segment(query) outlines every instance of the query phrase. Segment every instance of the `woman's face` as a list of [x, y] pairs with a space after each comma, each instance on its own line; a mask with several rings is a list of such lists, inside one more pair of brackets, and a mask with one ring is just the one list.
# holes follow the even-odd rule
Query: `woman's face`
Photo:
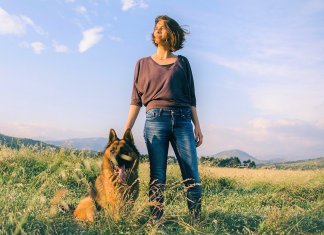
[[156, 44], [163, 44], [166, 40], [168, 35], [168, 31], [166, 27], [165, 22], [164, 20], [160, 20], [155, 26], [153, 36], [154, 34], [154, 40]]

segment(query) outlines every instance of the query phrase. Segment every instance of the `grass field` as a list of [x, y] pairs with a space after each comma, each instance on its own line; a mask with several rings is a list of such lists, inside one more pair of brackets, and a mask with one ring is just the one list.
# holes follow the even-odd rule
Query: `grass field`
[[287, 162], [278, 163], [266, 164], [260, 167], [267, 168], [284, 169], [297, 170], [295, 169], [304, 170], [309, 170], [324, 169], [324, 157], [319, 158], [306, 160], [293, 161]]
[[143, 162], [140, 166], [140, 196], [130, 212], [123, 212], [120, 220], [116, 222], [100, 211], [94, 224], [87, 224], [74, 221], [71, 207], [76, 206], [79, 201], [88, 191], [88, 181], [95, 178], [100, 170], [101, 159], [88, 158], [79, 153], [69, 151], [39, 150], [28, 148], [14, 150], [0, 146], [0, 234], [318, 234], [324, 233], [324, 170], [282, 170], [260, 169], [241, 169], [219, 168], [200, 166], [200, 171], [204, 196], [203, 201], [203, 210], [201, 220], [194, 222], [190, 221], [188, 214], [183, 186], [177, 165], [170, 165], [168, 169], [168, 180], [166, 192], [165, 215], [157, 224], [149, 220], [149, 207], [147, 194], [149, 173], [149, 165]]

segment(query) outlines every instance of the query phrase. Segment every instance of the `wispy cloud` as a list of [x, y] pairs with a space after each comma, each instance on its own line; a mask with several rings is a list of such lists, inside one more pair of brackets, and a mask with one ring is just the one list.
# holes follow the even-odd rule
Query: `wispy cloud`
[[142, 8], [148, 8], [149, 6], [144, 0], [140, 0], [138, 4], [139, 7]]
[[85, 15], [87, 12], [87, 10], [85, 6], [79, 5], [81, 6], [77, 6], [75, 9], [76, 12], [81, 15]]
[[45, 45], [41, 42], [38, 41], [30, 43], [26, 41], [23, 41], [19, 43], [19, 46], [23, 48], [31, 48], [35, 54], [42, 54], [45, 49], [46, 49]]
[[[90, 24], [92, 22], [90, 16], [89, 17], [89, 12], [85, 6], [81, 5], [78, 6], [74, 9], [77, 14], [84, 17]], [[92, 14], [97, 15], [98, 13], [96, 11], [92, 11]]]
[[7, 34], [22, 35], [26, 33], [27, 31], [27, 26], [29, 26], [38, 34], [44, 36], [46, 36], [46, 32], [39, 26], [34, 23], [31, 18], [28, 17], [23, 15], [12, 15], [10, 14], [2, 8], [0, 8], [0, 34], [4, 34], [3, 35]]
[[0, 122], [0, 133], [11, 136], [25, 138], [31, 138], [37, 140], [49, 140], [62, 139], [86, 137], [93, 137], [93, 133], [90, 133], [86, 131], [78, 130], [67, 128], [63, 128], [55, 127], [42, 123], [13, 122], [3, 123]]
[[117, 42], [121, 42], [123, 40], [121, 38], [116, 36], [110, 35], [108, 37], [109, 40]]
[[321, 87], [324, 86], [323, 82], [314, 83], [306, 81], [298, 83], [296, 82], [289, 83], [282, 81], [281, 83], [280, 81], [276, 84], [263, 83], [255, 86], [249, 90], [249, 96], [253, 106], [263, 115], [290, 118], [295, 118], [307, 121], [315, 121], [323, 117], [324, 117], [324, 99]]
[[238, 127], [222, 126], [214, 124], [210, 124], [205, 128], [204, 135], [204, 140], [203, 151], [208, 154], [213, 154], [228, 149], [240, 149], [249, 153], [253, 156], [262, 159], [277, 158], [279, 157], [289, 159], [321, 157], [323, 156], [324, 147], [321, 142], [324, 138], [324, 129], [318, 128], [317, 124], [291, 119], [280, 119], [274, 120], [263, 118], [256, 118], [251, 120], [245, 125]]
[[42, 54], [45, 49], [45, 45], [43, 43], [36, 41], [38, 42], [32, 42], [30, 45], [32, 49], [34, 52], [34, 53], [38, 54]]
[[47, 33], [39, 26], [34, 23], [29, 17], [25, 16], [21, 16], [21, 17], [26, 24], [32, 27], [34, 31], [38, 34], [43, 36], [47, 36]]
[[126, 11], [136, 6], [135, 1], [136, 0], [122, 0], [122, 10], [125, 11]]
[[127, 11], [131, 9], [136, 7], [143, 8], [147, 8], [148, 6], [148, 4], [143, 0], [124, 0], [120, 1], [122, 2], [122, 9], [123, 11]]
[[59, 43], [54, 40], [52, 42], [53, 49], [54, 47], [55, 52], [60, 53], [67, 53], [69, 50], [69, 48], [65, 45]]
[[[284, 50], [277, 48], [263, 48], [262, 53], [260, 49], [258, 54], [248, 55], [237, 57], [222, 56], [208, 52], [200, 54], [208, 61], [218, 65], [222, 66], [239, 73], [243, 75], [254, 75], [252, 76], [260, 79], [265, 78], [282, 79], [282, 78], [294, 80], [299, 79], [305, 79], [306, 77], [310, 77], [315, 79], [319, 79], [323, 77], [324, 73], [324, 69], [317, 66], [314, 67], [311, 63], [315, 63], [317, 57], [320, 64], [320, 58], [314, 54], [312, 60], [304, 59], [308, 56], [311, 57], [309, 53], [305, 52], [303, 60], [297, 61], [297, 55], [290, 55], [289, 59], [286, 57], [287, 60], [283, 60], [284, 54]], [[271, 58], [267, 58], [274, 55], [281, 57], [276, 59]], [[323, 47], [324, 50], [324, 44]]]
[[240, 45], [240, 52], [233, 55], [229, 53], [216, 53], [206, 52], [200, 54], [202, 58], [211, 63], [215, 64], [224, 68], [228, 71], [234, 72], [231, 76], [236, 84], [241, 84], [244, 88], [250, 103], [256, 112], [263, 115], [270, 115], [279, 118], [295, 118], [306, 121], [315, 121], [324, 116], [324, 98], [321, 86], [324, 87], [324, 59], [323, 55], [324, 47], [324, 41], [317, 35], [320, 31], [313, 31], [309, 28], [303, 27], [294, 27], [289, 24], [286, 27], [274, 29], [269, 28], [266, 30], [256, 26], [251, 32], [241, 33], [241, 37], [237, 37], [233, 45]]
[[83, 38], [82, 40], [79, 44], [79, 52], [82, 53], [86, 51], [90, 48], [94, 46], [96, 44], [102, 39], [103, 35], [101, 34], [103, 30], [103, 28], [101, 27], [95, 27], [84, 31], [83, 34]]
[[11, 15], [7, 12], [4, 9], [0, 8], [0, 34], [11, 34], [20, 35], [26, 33], [26, 22], [19, 16]]

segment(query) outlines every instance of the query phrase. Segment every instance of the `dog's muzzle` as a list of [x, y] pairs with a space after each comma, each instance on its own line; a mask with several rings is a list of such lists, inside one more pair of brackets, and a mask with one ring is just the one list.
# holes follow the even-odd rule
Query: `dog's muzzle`
[[[118, 162], [117, 162], [116, 158], [112, 158], [110, 159], [113, 164], [113, 166], [114, 174], [118, 176], [120, 183], [125, 184], [126, 184], [126, 172], [125, 165], [119, 166]], [[132, 158], [129, 156], [124, 154], [120, 154], [119, 157], [126, 161], [132, 161]]]
[[123, 167], [115, 166], [114, 167], [114, 171], [115, 175], [117, 175], [119, 179], [120, 183], [125, 184], [126, 182], [126, 174], [125, 165], [121, 166]]

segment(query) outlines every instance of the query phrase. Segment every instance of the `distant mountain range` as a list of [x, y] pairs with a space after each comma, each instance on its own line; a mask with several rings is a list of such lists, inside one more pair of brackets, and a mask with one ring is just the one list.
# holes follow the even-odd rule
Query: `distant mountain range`
[[0, 145], [4, 145], [11, 148], [18, 148], [22, 146], [36, 146], [43, 149], [48, 148], [58, 148], [60, 147], [40, 141], [35, 140], [26, 138], [20, 138], [4, 135], [0, 133]]
[[236, 149], [232, 149], [234, 150], [229, 150], [220, 152], [209, 157], [217, 158], [222, 159], [224, 159], [233, 157], [237, 157], [239, 158], [241, 162], [248, 160], [254, 161], [256, 163], [260, 163], [261, 161], [255, 158], [249, 154], [243, 151]]
[[107, 138], [100, 137], [96, 138], [78, 138], [63, 140], [54, 140], [56, 141], [49, 140], [45, 140], [43, 141], [49, 144], [67, 148], [73, 148], [81, 150], [82, 150], [103, 151], [104, 149], [107, 144], [108, 139]]
[[[37, 146], [43, 148], [58, 148], [62, 147], [67, 148], [71, 148], [79, 150], [88, 150], [93, 153], [99, 151], [103, 151], [107, 143], [108, 139], [103, 137], [93, 138], [78, 138], [62, 140], [45, 140], [41, 141], [25, 138], [21, 138], [13, 137], [1, 134], [0, 135], [0, 145], [4, 145], [13, 148], [18, 148], [23, 145], [26, 146]], [[268, 165], [276, 163], [286, 163], [289, 161], [282, 159], [260, 160], [241, 150], [235, 149], [220, 152], [216, 154], [209, 156], [210, 157], [219, 158], [223, 158], [238, 157], [241, 162], [248, 160], [254, 161], [258, 165]]]
[[220, 152], [216, 154], [209, 156], [211, 157], [224, 159], [226, 158], [237, 157], [239, 158], [241, 162], [248, 160], [254, 161], [257, 164], [267, 164], [276, 163], [287, 162], [287, 160], [279, 158], [266, 160], [261, 160], [256, 158], [245, 152], [241, 150], [235, 149], [231, 150], [228, 150]]
[[263, 168], [274, 169], [278, 169], [301, 170], [309, 170], [324, 169], [324, 157], [320, 157], [322, 158], [310, 159], [304, 160], [292, 161], [277, 163], [279, 162], [265, 164], [261, 164], [260, 167]]

